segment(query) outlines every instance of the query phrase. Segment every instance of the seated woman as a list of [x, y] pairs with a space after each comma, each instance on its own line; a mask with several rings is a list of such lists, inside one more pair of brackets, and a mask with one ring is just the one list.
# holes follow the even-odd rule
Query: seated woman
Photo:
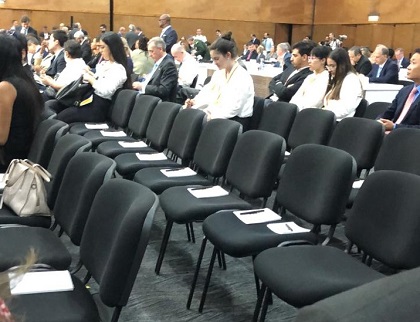
[[311, 52], [311, 56], [308, 58], [310, 70], [314, 73], [306, 77], [301, 86], [289, 102], [298, 105], [299, 111], [306, 108], [323, 108], [323, 101], [329, 82], [329, 74], [326, 68], [327, 58], [331, 50], [330, 47], [317, 45]]
[[132, 52], [131, 56], [133, 61], [134, 66], [133, 70], [134, 74], [138, 75], [141, 77], [150, 73], [153, 69], [154, 61], [149, 55], [147, 49], [147, 43], [149, 39], [145, 37], [139, 37], [135, 42], [134, 46], [135, 48]]
[[112, 97], [118, 89], [123, 88], [127, 89], [132, 88], [131, 83], [131, 78], [127, 70], [127, 57], [121, 39], [116, 33], [110, 32], [106, 32], [101, 38], [99, 45], [103, 60], [96, 67], [96, 73], [87, 70], [83, 75], [83, 80], [90, 83], [94, 90], [92, 102], [86, 105], [78, 107], [64, 107], [60, 106], [61, 111], [56, 110], [58, 113], [56, 118], [68, 123], [79, 122], [101, 122], [105, 121], [111, 102]]
[[266, 57], [265, 58], [264, 52], [265, 48], [264, 47], [260, 45], [261, 46], [258, 46], [256, 50], [258, 55], [257, 55], [256, 59], [257, 63], [264, 62]]
[[42, 98], [34, 81], [24, 69], [22, 62], [22, 58], [17, 41], [14, 37], [7, 34], [0, 34], [0, 172], [5, 172], [10, 161], [15, 158], [22, 159], [26, 159], [30, 148], [43, 106]]
[[187, 99], [185, 102], [185, 108], [202, 108], [206, 113], [208, 119], [222, 118], [235, 120], [242, 124], [244, 131], [248, 129], [253, 110], [254, 94], [254, 86], [253, 81], [249, 73], [244, 69], [240, 67], [236, 60], [237, 56], [237, 49], [235, 41], [231, 38], [233, 33], [229, 32], [218, 39], [210, 46], [210, 52], [213, 61], [220, 70], [215, 71], [210, 81], [199, 93], [194, 99]]
[[350, 61], [347, 51], [342, 48], [337, 48], [330, 53], [327, 59], [327, 65], [330, 75], [330, 82], [328, 86], [326, 95], [324, 99], [324, 108], [335, 113], [337, 121], [340, 121], [344, 118], [354, 116], [356, 110], [363, 96], [362, 85]]

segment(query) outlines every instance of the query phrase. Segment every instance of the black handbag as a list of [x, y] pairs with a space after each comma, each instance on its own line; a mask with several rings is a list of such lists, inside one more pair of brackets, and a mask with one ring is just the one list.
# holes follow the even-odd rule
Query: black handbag
[[59, 103], [67, 107], [74, 106], [78, 107], [82, 101], [88, 98], [93, 94], [94, 90], [90, 83], [83, 83], [83, 75], [79, 78], [68, 85], [60, 89], [57, 93], [55, 97]]

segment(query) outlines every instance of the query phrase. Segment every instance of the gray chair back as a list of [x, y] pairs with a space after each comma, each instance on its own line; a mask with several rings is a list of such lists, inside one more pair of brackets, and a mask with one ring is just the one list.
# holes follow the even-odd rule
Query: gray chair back
[[136, 137], [140, 139], [145, 137], [147, 128], [152, 114], [157, 104], [161, 101], [158, 97], [147, 95], [137, 95], [132, 112], [130, 118], [128, 122], [128, 129], [129, 133]]
[[276, 101], [272, 103], [263, 109], [261, 120], [258, 127], [259, 130], [267, 131], [282, 136], [287, 142], [289, 134], [298, 111], [297, 105], [289, 103]]

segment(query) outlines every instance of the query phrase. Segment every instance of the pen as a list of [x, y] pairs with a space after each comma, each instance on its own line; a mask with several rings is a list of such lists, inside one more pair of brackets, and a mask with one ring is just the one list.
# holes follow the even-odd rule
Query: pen
[[175, 169], [172, 168], [170, 169], [165, 169], [165, 172], [169, 172], [183, 170], [183, 168], [173, 168]]
[[260, 210], [248, 211], [240, 212], [240, 215], [247, 215], [260, 213], [264, 212], [264, 209]]
[[289, 229], [288, 230], [293, 232], [293, 230], [286, 222], [285, 226]]
[[191, 191], [198, 190], [204, 190], [212, 187], [200, 187], [198, 188], [190, 188]]

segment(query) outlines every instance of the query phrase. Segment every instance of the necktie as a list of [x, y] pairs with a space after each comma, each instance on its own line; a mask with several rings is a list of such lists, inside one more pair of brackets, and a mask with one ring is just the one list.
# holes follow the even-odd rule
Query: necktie
[[249, 53], [246, 59], [248, 61], [249, 61], [251, 57], [252, 51], [249, 51]]
[[411, 106], [414, 101], [415, 97], [418, 92], [417, 87], [415, 86], [410, 93], [400, 114], [396, 122], [394, 123], [399, 124], [400, 124], [407, 114]]
[[376, 76], [377, 77], [379, 77], [381, 73], [383, 67], [381, 66], [379, 66], [378, 69]]

